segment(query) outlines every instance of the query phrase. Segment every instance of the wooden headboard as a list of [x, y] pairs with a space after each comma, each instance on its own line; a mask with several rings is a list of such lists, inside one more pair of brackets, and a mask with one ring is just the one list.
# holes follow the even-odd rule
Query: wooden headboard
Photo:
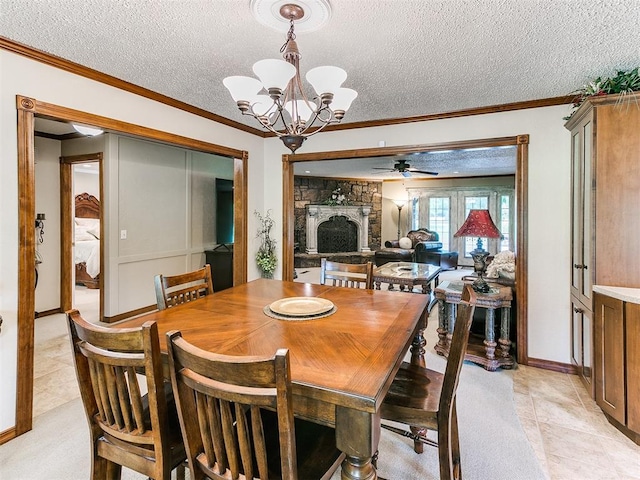
[[100, 201], [94, 196], [85, 192], [80, 194], [76, 195], [75, 200], [75, 217], [82, 218], [100, 218]]

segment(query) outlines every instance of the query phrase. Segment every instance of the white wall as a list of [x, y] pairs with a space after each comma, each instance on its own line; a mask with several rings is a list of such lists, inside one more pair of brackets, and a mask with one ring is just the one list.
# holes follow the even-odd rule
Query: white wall
[[[0, 433], [15, 425], [15, 404], [17, 332], [17, 306], [20, 288], [17, 283], [18, 261], [18, 204], [16, 95], [29, 96], [45, 102], [111, 118], [130, 123], [249, 152], [248, 171], [248, 236], [251, 241], [257, 226], [252, 211], [257, 210], [263, 211], [264, 184], [262, 178], [265, 171], [263, 142], [261, 138], [115, 88], [63, 71], [0, 49], [0, 167], [2, 171], [0, 178], [0, 269], [0, 313], [4, 320], [0, 338]], [[248, 279], [258, 278], [257, 270], [253, 264], [248, 272]]]
[[61, 154], [61, 141], [45, 138], [35, 137], [35, 153], [36, 213], [45, 213], [43, 243], [36, 242], [36, 248], [42, 261], [38, 266], [38, 283], [35, 293], [35, 308], [37, 312], [42, 312], [60, 307], [60, 173], [59, 158]]
[[[298, 152], [303, 153], [377, 147], [382, 139], [389, 146], [428, 144], [529, 134], [528, 207], [528, 357], [570, 364], [569, 349], [569, 280], [570, 174], [570, 134], [564, 127], [563, 117], [569, 113], [570, 106], [558, 106], [389, 126], [321, 133], [308, 140]], [[265, 145], [265, 172], [265, 183], [273, 194], [265, 196], [265, 208], [272, 208], [276, 218], [282, 218], [282, 194], [281, 155], [286, 152], [279, 139], [266, 139]], [[278, 239], [282, 236], [281, 221], [276, 224]]]

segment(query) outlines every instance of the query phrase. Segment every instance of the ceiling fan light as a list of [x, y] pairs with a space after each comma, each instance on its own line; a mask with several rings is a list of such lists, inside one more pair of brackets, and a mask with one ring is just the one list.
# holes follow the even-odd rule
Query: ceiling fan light
[[241, 101], [248, 101], [256, 96], [256, 95], [262, 88], [262, 84], [255, 78], [244, 76], [232, 76], [224, 78], [223, 82], [224, 86], [228, 89], [232, 97], [236, 102]]
[[104, 133], [103, 129], [99, 129], [94, 127], [83, 126], [83, 125], [72, 124], [73, 127], [77, 132], [87, 136], [95, 136]]
[[335, 111], [337, 110], [345, 112], [349, 109], [353, 101], [359, 95], [355, 90], [347, 88], [340, 88], [335, 91], [331, 107]]
[[272, 89], [277, 89], [282, 91], [286, 88], [289, 81], [293, 78], [296, 73], [296, 68], [291, 64], [283, 60], [275, 59], [265, 59], [255, 63], [253, 66], [253, 70], [260, 80], [262, 84], [267, 90]]
[[338, 67], [332, 66], [320, 66], [312, 69], [307, 72], [306, 77], [307, 81], [311, 84], [318, 95], [329, 93], [335, 94], [347, 77], [347, 72]]

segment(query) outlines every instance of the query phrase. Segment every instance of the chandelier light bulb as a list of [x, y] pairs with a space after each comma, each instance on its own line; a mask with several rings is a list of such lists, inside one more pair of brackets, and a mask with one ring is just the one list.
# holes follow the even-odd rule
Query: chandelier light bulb
[[257, 95], [262, 89], [262, 84], [257, 79], [245, 76], [230, 76], [223, 79], [223, 84], [229, 91], [232, 97], [236, 102], [241, 101], [248, 101]]
[[277, 89], [283, 92], [291, 79], [295, 76], [296, 72], [295, 66], [283, 60], [273, 59], [267, 59], [256, 62], [253, 66], [253, 70], [266, 90], [268, 91], [272, 89]]
[[349, 109], [353, 101], [359, 95], [355, 90], [347, 88], [338, 88], [334, 93], [332, 104], [332, 108], [337, 115], [337, 111], [345, 112]]
[[287, 102], [284, 107], [291, 117], [293, 122], [297, 123], [301, 121], [307, 123], [313, 114], [314, 111], [307, 104], [304, 100], [296, 100], [295, 103], [292, 101]]
[[312, 69], [307, 72], [306, 77], [307, 81], [311, 84], [314, 89], [319, 96], [327, 93], [334, 94], [336, 90], [340, 87], [347, 77], [347, 72], [338, 67], [332, 66], [320, 66]]

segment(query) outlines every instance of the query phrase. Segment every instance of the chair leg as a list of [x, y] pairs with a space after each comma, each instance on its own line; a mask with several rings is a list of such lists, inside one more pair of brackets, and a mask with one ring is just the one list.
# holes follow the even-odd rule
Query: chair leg
[[450, 418], [445, 418], [438, 421], [438, 450], [439, 460], [440, 480], [454, 480], [454, 471], [452, 459], [452, 435]]
[[106, 476], [106, 480], [121, 480], [121, 474], [122, 466], [116, 463], [111, 461], [107, 461]]
[[451, 459], [454, 479], [459, 480], [462, 478], [461, 467], [461, 461], [459, 440], [457, 416], [456, 400], [454, 399], [452, 408], [451, 423]]
[[[423, 437], [427, 437], [427, 429], [423, 427], [414, 426], [410, 426], [410, 429], [413, 434]], [[424, 443], [414, 439], [414, 452], [418, 454], [423, 453], [424, 449]]]

